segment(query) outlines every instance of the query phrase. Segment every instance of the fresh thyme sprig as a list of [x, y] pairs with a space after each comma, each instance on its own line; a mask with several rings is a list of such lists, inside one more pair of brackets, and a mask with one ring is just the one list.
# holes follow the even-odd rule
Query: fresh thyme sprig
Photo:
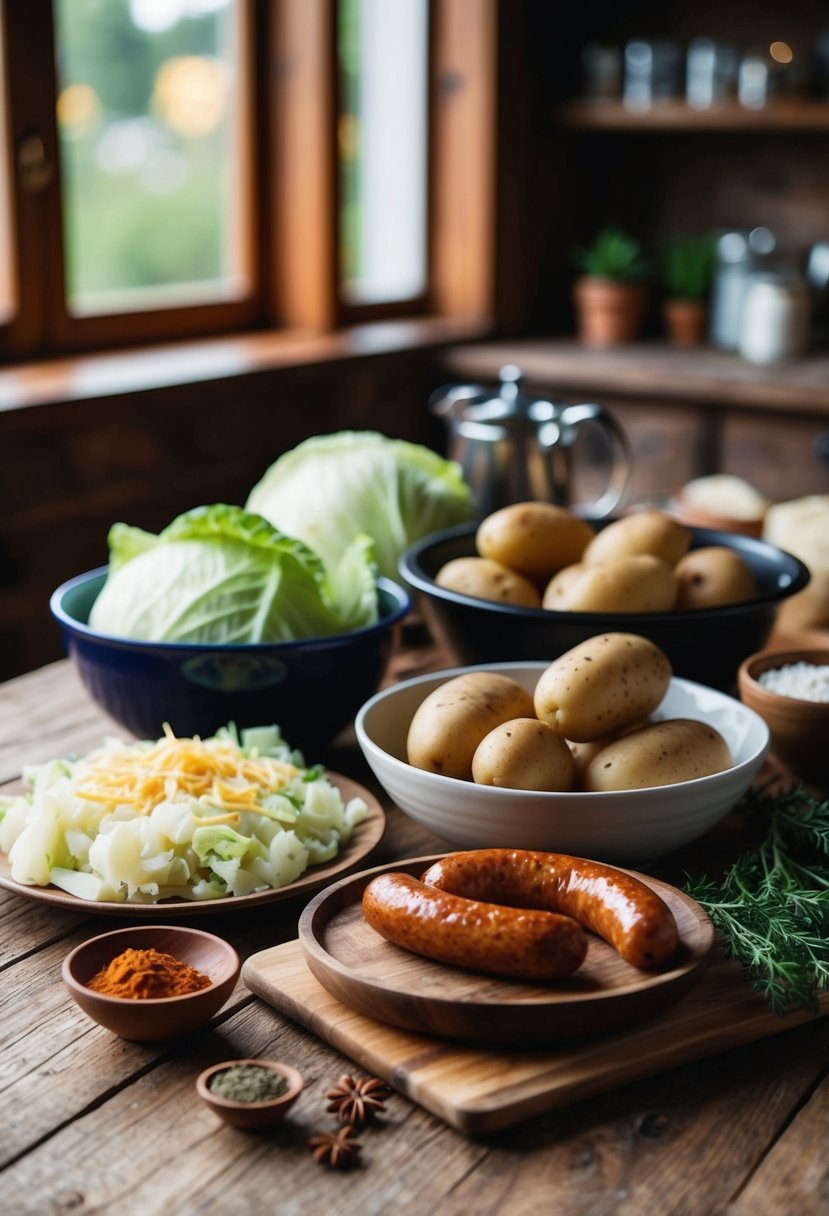
[[769, 793], [768, 788], [750, 792], [745, 803], [750, 813], [762, 817], [767, 832], [758, 847], [740, 856], [718, 884], [704, 876], [687, 881], [685, 891], [705, 908], [720, 934], [727, 953], [739, 962], [745, 975], [778, 1015], [800, 1009], [817, 1010], [819, 994], [829, 986], [829, 857], [829, 800], [820, 801], [799, 785], [783, 792]]

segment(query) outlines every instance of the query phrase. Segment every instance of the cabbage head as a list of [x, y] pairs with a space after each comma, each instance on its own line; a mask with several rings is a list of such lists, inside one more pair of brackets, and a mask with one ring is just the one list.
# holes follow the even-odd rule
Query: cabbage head
[[425, 535], [472, 519], [473, 511], [470, 492], [459, 465], [422, 446], [369, 431], [346, 431], [310, 438], [277, 459], [249, 495], [246, 506], [269, 520], [275, 527], [303, 540], [329, 565], [335, 563], [345, 547], [359, 534], [367, 534], [374, 540], [375, 556], [380, 573], [395, 580], [399, 557], [415, 541]]
[[215, 504], [194, 509], [180, 516], [157, 535], [117, 522], [109, 531], [110, 560], [107, 579], [90, 612], [90, 626], [109, 635], [154, 641], [223, 644], [263, 643], [326, 636], [372, 625], [378, 617], [376, 571], [370, 538], [360, 534], [341, 550], [338, 561], [329, 568], [300, 540], [284, 534], [261, 517], [237, 506]]

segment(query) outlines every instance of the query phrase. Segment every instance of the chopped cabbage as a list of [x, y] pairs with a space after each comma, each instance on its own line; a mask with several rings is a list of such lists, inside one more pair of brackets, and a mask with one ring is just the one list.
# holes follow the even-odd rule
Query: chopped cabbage
[[109, 635], [160, 642], [241, 644], [285, 641], [330, 635], [375, 624], [378, 614], [376, 571], [370, 537], [354, 534], [328, 569], [306, 544], [283, 533], [259, 516], [228, 504], [214, 504], [182, 514], [157, 535], [116, 522], [109, 531], [110, 560], [107, 579], [90, 612], [90, 626]]
[[471, 495], [460, 466], [425, 447], [370, 431], [346, 431], [310, 438], [279, 457], [249, 494], [246, 507], [268, 519], [275, 527], [307, 543], [332, 570], [339, 564], [344, 549], [360, 534], [371, 536], [380, 573], [395, 580], [400, 556], [414, 541], [427, 534], [472, 519]]
[[354, 797], [346, 803], [320, 768], [305, 768], [302, 754], [290, 748], [276, 727], [257, 727], [240, 734], [231, 725], [208, 739], [178, 740], [169, 731], [160, 741], [131, 744], [111, 739], [82, 759], [69, 758], [27, 768], [23, 776], [31, 788], [22, 795], [0, 798], [0, 851], [9, 854], [11, 877], [22, 884], [44, 886], [51, 883], [83, 900], [152, 903], [173, 897], [202, 900], [245, 895], [288, 885], [310, 866], [333, 859], [368, 812], [364, 799]]

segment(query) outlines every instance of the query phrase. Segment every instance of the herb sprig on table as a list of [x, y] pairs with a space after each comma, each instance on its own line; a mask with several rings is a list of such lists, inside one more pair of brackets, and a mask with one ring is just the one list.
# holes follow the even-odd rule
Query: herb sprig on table
[[758, 846], [740, 856], [718, 883], [704, 876], [687, 882], [684, 890], [706, 910], [721, 935], [726, 952], [740, 963], [744, 973], [775, 1013], [784, 1014], [799, 1009], [817, 1010], [819, 993], [829, 985], [829, 799], [821, 801], [799, 786], [774, 795], [763, 789], [748, 794], [748, 811], [763, 817], [767, 831]]

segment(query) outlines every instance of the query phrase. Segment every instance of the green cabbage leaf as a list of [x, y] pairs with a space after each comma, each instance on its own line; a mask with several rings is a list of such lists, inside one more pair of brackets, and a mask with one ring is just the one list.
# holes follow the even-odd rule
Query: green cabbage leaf
[[260, 516], [234, 505], [214, 504], [185, 512], [156, 535], [120, 522], [113, 525], [109, 533], [110, 560], [107, 579], [90, 612], [90, 626], [110, 635], [155, 641], [221, 644], [265, 643], [326, 636], [372, 625], [378, 618], [376, 569], [371, 539], [363, 533], [352, 538], [329, 569], [305, 543], [280, 531]]
[[369, 431], [346, 431], [310, 438], [278, 458], [248, 496], [247, 509], [259, 513], [279, 529], [306, 542], [330, 568], [357, 534], [367, 534], [374, 540], [375, 556], [380, 573], [395, 580], [399, 557], [415, 541], [425, 535], [472, 519], [473, 511], [470, 492], [459, 465], [422, 446]]

